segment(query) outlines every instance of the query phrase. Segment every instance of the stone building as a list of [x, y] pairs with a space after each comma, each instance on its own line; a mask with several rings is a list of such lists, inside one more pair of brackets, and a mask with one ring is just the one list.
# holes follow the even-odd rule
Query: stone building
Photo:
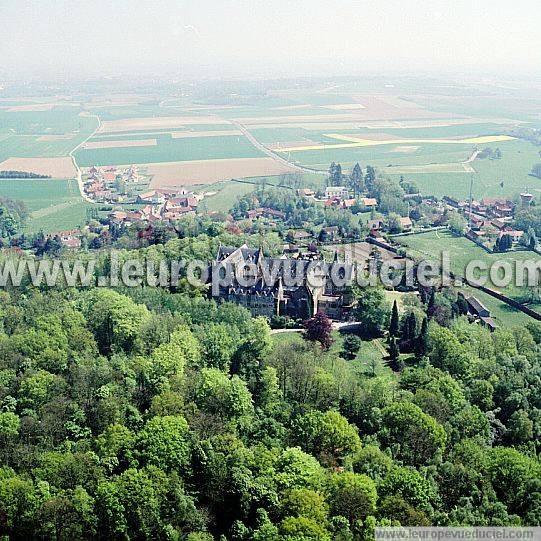
[[[349, 264], [339, 262], [337, 256], [333, 262], [335, 274], [339, 277], [339, 285], [334, 284], [327, 266], [319, 254], [307, 253], [293, 259], [283, 256], [279, 258], [264, 257], [262, 249], [251, 249], [246, 244], [238, 248], [220, 246], [211, 274], [219, 271], [218, 266], [229, 269], [229, 280], [222, 276], [224, 284], [212, 289], [212, 297], [220, 301], [232, 302], [244, 306], [255, 316], [271, 317], [277, 315], [306, 319], [323, 310], [332, 319], [342, 319], [351, 307], [352, 299], [347, 286], [341, 283], [353, 278], [353, 267]], [[273, 269], [280, 269], [275, 275], [269, 272]], [[238, 271], [243, 268], [242, 276]]]

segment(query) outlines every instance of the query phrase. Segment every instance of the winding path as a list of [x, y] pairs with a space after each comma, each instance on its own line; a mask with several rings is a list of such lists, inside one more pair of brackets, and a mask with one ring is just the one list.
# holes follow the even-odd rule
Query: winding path
[[[356, 321], [351, 321], [341, 322], [333, 321], [332, 326], [333, 330], [349, 330], [353, 331], [359, 328], [361, 324]], [[305, 328], [290, 328], [288, 329], [272, 329], [270, 334], [276, 334], [294, 332], [299, 333], [297, 332], [302, 332]]]

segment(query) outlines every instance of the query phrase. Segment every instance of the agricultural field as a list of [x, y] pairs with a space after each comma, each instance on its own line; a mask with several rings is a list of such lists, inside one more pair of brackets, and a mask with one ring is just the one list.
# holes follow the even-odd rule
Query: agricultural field
[[95, 117], [83, 115], [79, 106], [53, 106], [45, 110], [26, 109], [22, 110], [18, 107], [3, 107], [0, 101], [0, 162], [12, 157], [28, 157], [32, 158], [68, 156], [74, 148], [92, 134], [98, 123]]
[[[449, 251], [451, 271], [462, 277], [468, 262], [476, 260], [485, 262], [488, 266], [498, 261], [507, 261], [513, 266], [515, 262], [519, 262], [529, 260], [538, 261], [541, 257], [532, 251], [515, 251], [502, 254], [490, 254], [464, 237], [456, 237], [447, 231], [433, 231], [406, 236], [396, 237], [393, 239], [406, 248], [408, 254], [414, 257], [437, 261], [441, 261], [441, 250]], [[512, 316], [513, 321], [528, 320], [528, 316], [515, 310], [496, 299], [485, 294], [479, 295], [476, 289], [475, 295], [484, 299], [488, 297], [487, 306], [502, 320], [506, 321]], [[498, 290], [508, 296], [517, 300], [524, 300], [531, 288], [523, 287], [516, 287], [514, 273], [512, 283], [504, 289], [494, 286], [489, 279], [486, 286]], [[540, 311], [541, 303], [539, 299], [534, 299], [529, 305], [532, 309]], [[471, 288], [465, 288], [473, 295]]]
[[190, 186], [202, 184], [211, 184], [217, 181], [223, 181], [232, 179], [259, 176], [270, 176], [293, 172], [294, 169], [268, 157], [258, 157], [256, 158], [239, 158], [204, 160], [194, 160], [143, 164], [143, 170], [152, 177], [151, 184], [153, 188], [172, 186]]
[[384, 173], [398, 176], [402, 175], [415, 182], [422, 194], [428, 194], [440, 197], [444, 195], [460, 198], [468, 198], [473, 172], [473, 195], [477, 200], [486, 196], [499, 197], [513, 197], [524, 191], [529, 191], [537, 196], [541, 191], [541, 181], [529, 174], [533, 165], [541, 160], [538, 148], [526, 141], [518, 140], [497, 143], [503, 155], [500, 160], [485, 160], [477, 159], [473, 162], [467, 164], [470, 170], [458, 172], [441, 167], [439, 171], [436, 166], [423, 166], [397, 169], [393, 168], [386, 168]]
[[79, 165], [85, 167], [98, 166], [191, 161], [239, 158], [257, 158], [264, 155], [257, 149], [243, 136], [223, 136], [207, 137], [175, 138], [168, 134], [158, 134], [153, 140], [157, 143], [146, 146], [124, 146], [126, 142], [120, 141], [119, 146], [100, 148], [81, 148], [74, 154]]
[[[474, 196], [514, 196], [525, 188], [535, 194], [541, 191], [541, 182], [529, 175], [532, 166], [541, 160], [538, 148], [523, 140], [511, 139], [509, 135], [514, 128], [539, 123], [528, 108], [536, 109], [538, 102], [535, 98], [511, 100], [494, 95], [476, 99], [462, 87], [431, 85], [422, 88], [407, 79], [391, 84], [382, 80], [352, 81], [334, 85], [317, 84], [287, 88], [273, 88], [263, 93], [254, 83], [255, 92], [243, 94], [234, 84], [230, 94], [219, 91], [196, 92], [180, 97], [152, 94], [123, 93], [82, 97], [0, 101], [0, 169], [14, 169], [51, 175], [55, 178], [75, 178], [78, 170], [68, 161], [72, 154], [78, 167], [137, 164], [152, 178], [151, 187], [210, 185], [235, 179], [267, 177], [270, 184], [279, 185], [283, 173], [299, 173], [303, 167], [301, 186], [321, 187], [330, 162], [339, 162], [346, 172], [356, 163], [376, 166], [385, 176], [403, 176], [417, 184], [424, 195], [467, 197], [472, 175], [474, 179]], [[501, 148], [502, 160], [471, 160], [475, 150], [486, 146]], [[322, 172], [308, 181], [308, 169]]]

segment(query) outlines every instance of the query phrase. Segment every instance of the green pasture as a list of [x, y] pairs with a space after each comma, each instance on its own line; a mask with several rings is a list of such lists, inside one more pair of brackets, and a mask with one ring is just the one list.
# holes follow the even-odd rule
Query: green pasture
[[[326, 175], [315, 173], [304, 172], [287, 175], [282, 175], [262, 177], [252, 177], [244, 179], [241, 181], [234, 180], [208, 185], [202, 186], [200, 191], [210, 192], [217, 191], [215, 195], [205, 198], [200, 208], [210, 211], [225, 212], [229, 211], [240, 197], [248, 193], [255, 191], [260, 184], [264, 182], [268, 186], [292, 190], [305, 187], [315, 189], [322, 188], [325, 184]], [[289, 179], [293, 180], [294, 186], [289, 186]]]
[[213, 131], [231, 131], [237, 129], [233, 125], [225, 123], [224, 124], [194, 125], [188, 125], [184, 127], [151, 129], [145, 130], [124, 131], [111, 133], [99, 133], [93, 136], [88, 142], [93, 142], [134, 140], [157, 139], [167, 139], [171, 138], [171, 133], [183, 133]]
[[[467, 296], [473, 295], [477, 298], [489, 309], [491, 316], [500, 327], [517, 326], [523, 326], [532, 321], [532, 318], [526, 314], [518, 310], [479, 290], [468, 287], [464, 287], [460, 289]], [[538, 307], [534, 306], [532, 308], [539, 311]]]
[[[501, 253], [489, 253], [464, 237], [456, 237], [447, 231], [433, 231], [394, 238], [394, 240], [404, 246], [413, 257], [440, 261], [442, 250], [449, 251], [451, 271], [460, 276], [464, 276], [465, 269], [468, 263], [475, 260], [484, 262], [489, 266], [498, 261], [505, 261], [510, 263], [513, 270], [513, 279], [511, 284], [504, 289], [494, 286], [489, 277], [486, 286], [498, 290], [515, 299], [523, 299], [527, 296], [529, 287], [516, 287], [515, 282], [514, 266], [515, 262], [530, 260], [538, 261], [541, 257], [533, 252], [524, 250]], [[487, 272], [477, 274], [481, 276], [489, 276]]]
[[424, 91], [418, 95], [414, 94], [407, 99], [432, 111], [444, 113], [450, 113], [488, 118], [503, 118], [524, 121], [538, 120], [541, 107], [541, 99], [533, 94], [529, 96], [513, 95], [508, 94], [504, 96], [500, 95], [488, 96], [478, 93], [469, 93], [465, 95], [428, 95]]
[[[157, 117], [168, 116], [183, 116], [184, 112], [182, 108], [176, 107], [161, 107], [158, 101], [153, 100], [147, 103], [138, 103], [126, 105], [95, 105], [91, 103], [84, 108], [91, 113], [100, 117], [101, 121], [111, 121], [130, 118]], [[190, 116], [197, 116], [197, 114], [190, 114]]]
[[[499, 197], [512, 197], [526, 190], [536, 195], [541, 189], [541, 180], [529, 175], [533, 165], [540, 162], [539, 149], [529, 142], [520, 140], [513, 140], [490, 145], [489, 146], [501, 148], [503, 158], [499, 160], [477, 160], [470, 164], [475, 170], [473, 177], [473, 195], [476, 200], [486, 196]], [[418, 173], [402, 173], [404, 177], [415, 182], [422, 194], [440, 197], [446, 195], [461, 198], [468, 198], [472, 173]], [[390, 170], [386, 169], [385, 174], [391, 174]], [[401, 176], [397, 172], [396, 177]]]
[[339, 111], [323, 107], [314, 106], [299, 108], [293, 108], [285, 109], [281, 108], [250, 106], [243, 107], [227, 108], [215, 110], [210, 110], [207, 112], [217, 114], [226, 118], [233, 118], [268, 117], [276, 117], [276, 122], [280, 122], [280, 117], [294, 116], [329, 115], [334, 115], [344, 113], [344, 111]]
[[97, 119], [87, 116], [79, 116], [81, 109], [77, 106], [57, 106], [48, 111], [26, 111], [10, 112], [0, 109], [0, 133], [6, 133], [14, 135], [27, 135], [31, 136], [42, 135], [61, 135], [71, 133], [78, 134], [85, 133], [90, 134], [97, 125]]
[[8, 135], [4, 137], [0, 136], [0, 162], [11, 157], [56, 157], [69, 155], [70, 151], [86, 138], [87, 134], [70, 136], [69, 138], [50, 141], [39, 141], [37, 136], [26, 136]]
[[91, 206], [80, 197], [77, 185], [75, 181], [51, 179], [0, 179], [0, 196], [22, 201], [25, 203], [30, 213], [26, 228], [29, 233], [41, 231], [51, 232], [73, 228], [86, 222], [86, 209]]
[[[67, 156], [74, 148], [88, 137], [97, 128], [97, 119], [91, 117], [79, 116], [80, 111], [79, 107], [55, 107], [49, 111], [39, 111], [9, 112], [5, 110], [0, 110], [0, 162], [10, 157], [48, 157]], [[43, 136], [60, 136], [54, 140], [38, 140]]]
[[327, 173], [311, 172], [297, 172], [288, 174], [260, 177], [256, 177], [246, 178], [245, 180], [260, 184], [264, 180], [267, 185], [279, 188], [294, 189], [307, 188], [315, 190], [325, 188], [328, 175]]
[[205, 198], [200, 205], [200, 209], [210, 212], [228, 212], [234, 205], [239, 198], [248, 193], [252, 192], [256, 189], [256, 185], [248, 182], [227, 181], [201, 187], [201, 191], [210, 192], [217, 192], [215, 195]]

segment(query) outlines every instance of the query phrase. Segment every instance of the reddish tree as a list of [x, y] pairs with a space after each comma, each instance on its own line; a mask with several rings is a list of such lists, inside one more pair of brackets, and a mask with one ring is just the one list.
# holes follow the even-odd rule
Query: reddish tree
[[323, 349], [328, 350], [333, 342], [331, 334], [332, 330], [332, 325], [331, 321], [324, 312], [318, 312], [315, 316], [303, 322], [303, 325], [305, 329], [303, 336], [306, 340], [317, 342], [319, 342]]

